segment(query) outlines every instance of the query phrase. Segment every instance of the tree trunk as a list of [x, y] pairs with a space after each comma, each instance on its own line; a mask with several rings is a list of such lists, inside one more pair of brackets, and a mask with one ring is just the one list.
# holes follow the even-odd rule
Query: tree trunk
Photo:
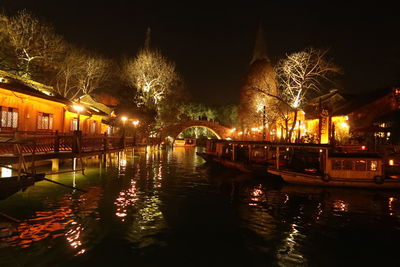
[[296, 109], [294, 112], [294, 116], [291, 128], [289, 132], [288, 141], [289, 142], [291, 142], [291, 139], [293, 132], [294, 131], [297, 120], [297, 114], [298, 110]]

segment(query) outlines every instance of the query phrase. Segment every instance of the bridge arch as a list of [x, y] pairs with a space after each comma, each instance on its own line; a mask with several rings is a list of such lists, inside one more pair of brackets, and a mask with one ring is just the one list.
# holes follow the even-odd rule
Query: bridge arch
[[175, 140], [179, 135], [179, 134], [184, 132], [186, 130], [191, 128], [202, 127], [200, 128], [205, 128], [207, 129], [217, 137], [217, 139], [223, 139], [216, 131], [209, 127], [205, 126], [190, 126], [188, 127], [187, 127], [180, 131], [176, 136], [172, 136]]
[[163, 131], [163, 138], [167, 138], [165, 137], [169, 136], [173, 138], [176, 139], [179, 134], [185, 130], [191, 128], [196, 127], [200, 127], [209, 129], [218, 139], [225, 139], [229, 137], [230, 137], [231, 133], [229, 128], [219, 124], [218, 122], [208, 121], [185, 121], [180, 123], [169, 127]]

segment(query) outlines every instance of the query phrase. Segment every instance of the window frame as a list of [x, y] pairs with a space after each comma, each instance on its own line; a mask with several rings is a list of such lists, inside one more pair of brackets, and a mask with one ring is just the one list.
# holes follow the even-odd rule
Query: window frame
[[[0, 106], [0, 128], [3, 130], [16, 130], [18, 129], [19, 119], [19, 112], [18, 108]], [[5, 126], [3, 126], [3, 122], [5, 121]], [[3, 116], [5, 113], [5, 118], [3, 118]], [[11, 113], [11, 118], [10, 116]]]
[[[37, 121], [37, 130], [40, 131], [53, 131], [54, 125], [54, 115], [50, 113], [42, 112], [38, 112]], [[47, 121], [43, 119], [47, 117]]]

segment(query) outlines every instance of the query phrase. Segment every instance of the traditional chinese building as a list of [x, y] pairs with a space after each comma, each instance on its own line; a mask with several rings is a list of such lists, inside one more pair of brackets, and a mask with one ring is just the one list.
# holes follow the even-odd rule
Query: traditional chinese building
[[99, 134], [107, 131], [108, 126], [105, 122], [110, 115], [112, 111], [105, 106], [95, 101], [88, 96], [84, 96], [79, 104], [83, 110], [78, 112], [74, 107], [77, 104], [53, 92], [52, 88], [30, 80], [25, 81], [11, 76], [4, 72], [0, 72], [0, 133], [5, 134], [16, 132], [24, 132], [30, 134], [34, 134], [69, 133], [78, 130], [78, 119], [80, 123], [79, 129], [85, 134]]

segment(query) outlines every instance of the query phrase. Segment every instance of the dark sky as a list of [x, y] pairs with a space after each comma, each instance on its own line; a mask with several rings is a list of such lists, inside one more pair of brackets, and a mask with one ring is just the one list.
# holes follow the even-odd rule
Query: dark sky
[[347, 92], [359, 92], [377, 89], [395, 84], [400, 79], [400, 17], [397, 13], [398, 9], [390, 5], [381, 6], [377, 4], [332, 5], [333, 1], [321, 2], [320, 6], [302, 3], [294, 5], [290, 3], [279, 4], [274, 1], [246, 1], [242, 3], [216, 4], [219, 2], [195, 1], [185, 1], [193, 7], [167, 1], [169, 6], [152, 3], [143, 4], [137, 1], [108, 1], [104, 2], [76, 1], [38, 1], [0, 0], [0, 5], [8, 14], [24, 8], [52, 23], [60, 34], [64, 35], [70, 42], [82, 45], [110, 57], [119, 58], [124, 55], [134, 56], [143, 44], [147, 26], [152, 27], [152, 44], [161, 50], [163, 54], [176, 63], [178, 72], [183, 76], [193, 100], [217, 104], [237, 103], [239, 98], [239, 90], [251, 58], [258, 25], [261, 19], [264, 29], [268, 52], [273, 63], [288, 53], [299, 51], [308, 46], [320, 48], [329, 48], [335, 63], [343, 69], [342, 84]]

